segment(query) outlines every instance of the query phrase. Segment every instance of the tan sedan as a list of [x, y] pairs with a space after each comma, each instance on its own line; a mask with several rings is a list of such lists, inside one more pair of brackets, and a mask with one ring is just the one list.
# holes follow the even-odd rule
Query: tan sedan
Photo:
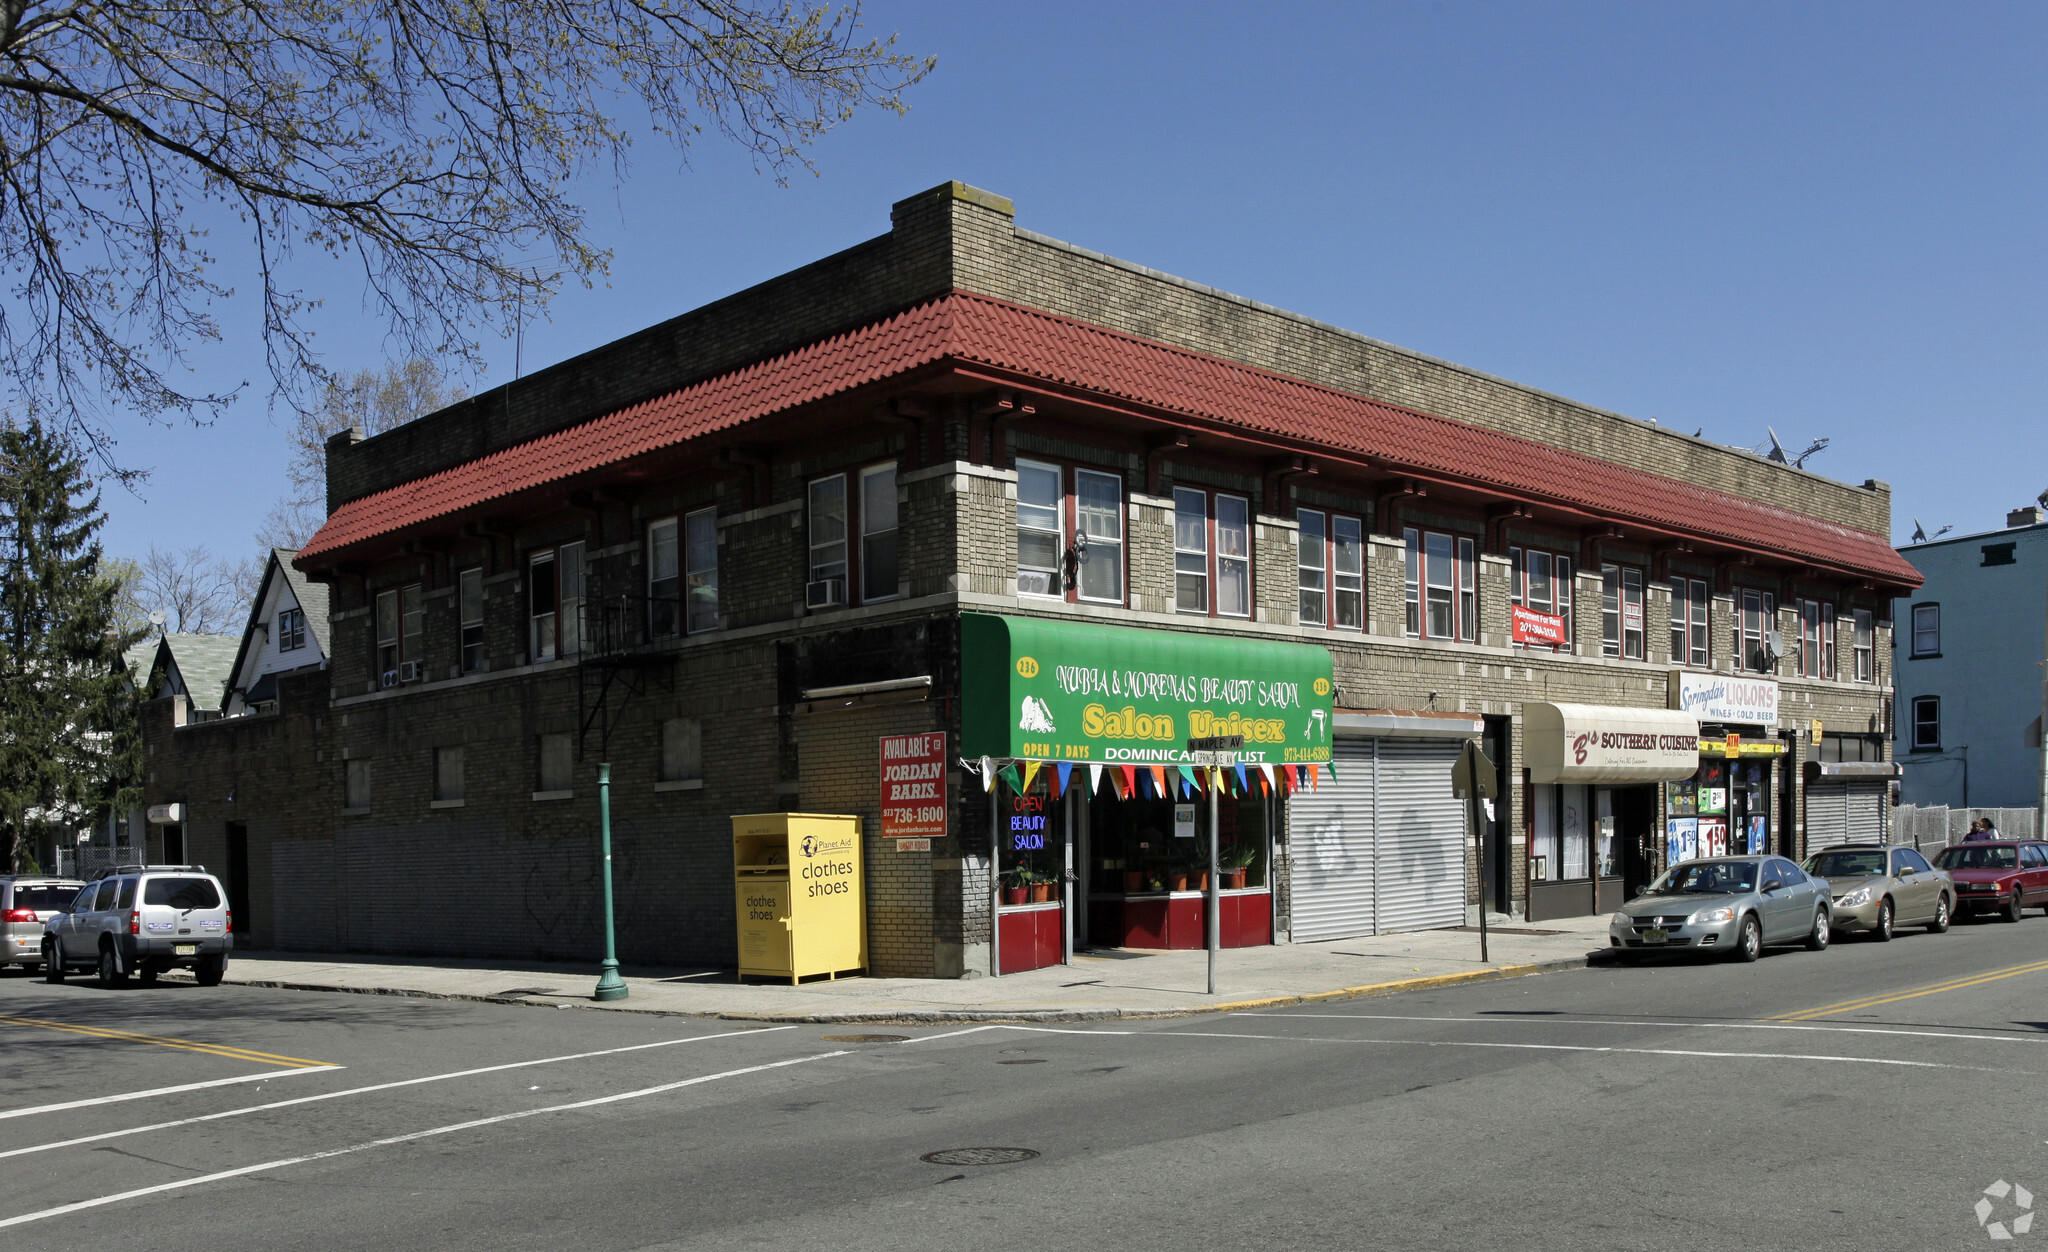
[[1810, 856], [1804, 863], [1805, 871], [1830, 882], [1834, 926], [1838, 931], [1866, 933], [1881, 942], [1890, 940], [1897, 925], [1923, 925], [1934, 934], [1948, 930], [1955, 906], [1955, 886], [1948, 873], [1932, 866], [1915, 849], [1877, 844], [1850, 844], [1833, 846]]

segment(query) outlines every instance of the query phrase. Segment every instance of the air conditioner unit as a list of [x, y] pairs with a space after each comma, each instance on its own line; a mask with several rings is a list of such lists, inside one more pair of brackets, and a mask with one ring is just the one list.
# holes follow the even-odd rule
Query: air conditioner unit
[[1046, 571], [1020, 570], [1017, 577], [1017, 589], [1020, 594], [1045, 596], [1058, 594], [1059, 590], [1056, 575]]
[[846, 602], [846, 583], [844, 578], [830, 578], [806, 583], [806, 609], [815, 610], [843, 606]]
[[400, 680], [398, 670], [384, 670], [380, 677], [379, 684], [381, 688], [392, 688], [397, 686]]
[[422, 670], [421, 663], [417, 661], [402, 661], [398, 670], [398, 682], [403, 683], [409, 683], [419, 681], [422, 676]]

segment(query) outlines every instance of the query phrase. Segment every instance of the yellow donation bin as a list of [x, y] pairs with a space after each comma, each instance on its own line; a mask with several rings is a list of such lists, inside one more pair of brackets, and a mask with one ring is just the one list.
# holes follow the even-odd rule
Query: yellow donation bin
[[851, 816], [775, 813], [733, 817], [740, 978], [755, 975], [789, 978], [793, 983], [807, 977], [865, 971], [866, 962], [860, 818]]

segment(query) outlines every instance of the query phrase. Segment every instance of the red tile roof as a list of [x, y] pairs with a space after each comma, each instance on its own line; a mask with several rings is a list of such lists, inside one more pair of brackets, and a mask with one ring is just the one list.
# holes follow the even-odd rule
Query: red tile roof
[[1305, 453], [1345, 456], [1542, 505], [1560, 505], [1612, 520], [1784, 555], [1898, 585], [1918, 586], [1921, 577], [1882, 536], [1534, 441], [1352, 395], [1244, 365], [973, 294], [954, 291], [881, 321], [342, 505], [298, 555], [302, 569], [369, 540], [918, 369], [942, 363], [973, 367], [1268, 439]]

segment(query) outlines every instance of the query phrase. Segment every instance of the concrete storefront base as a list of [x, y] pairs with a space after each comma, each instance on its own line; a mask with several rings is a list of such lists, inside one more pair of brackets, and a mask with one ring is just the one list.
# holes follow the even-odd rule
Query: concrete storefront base
[[[1606, 916], [1494, 931], [1490, 937], [1490, 963], [1480, 963], [1476, 931], [1444, 930], [1228, 950], [1218, 957], [1218, 995], [1205, 994], [1206, 952], [1097, 949], [1078, 954], [1075, 963], [992, 979], [853, 978], [791, 986], [736, 983], [730, 970], [625, 970], [631, 997], [601, 1006], [607, 1009], [769, 1021], [839, 1022], [882, 1021], [1083, 1020], [1227, 1011], [1385, 993], [1471, 979], [1538, 973], [1581, 966], [1607, 949]], [[463, 962], [255, 953], [236, 956], [226, 976], [230, 984], [592, 1008], [597, 966]]]

